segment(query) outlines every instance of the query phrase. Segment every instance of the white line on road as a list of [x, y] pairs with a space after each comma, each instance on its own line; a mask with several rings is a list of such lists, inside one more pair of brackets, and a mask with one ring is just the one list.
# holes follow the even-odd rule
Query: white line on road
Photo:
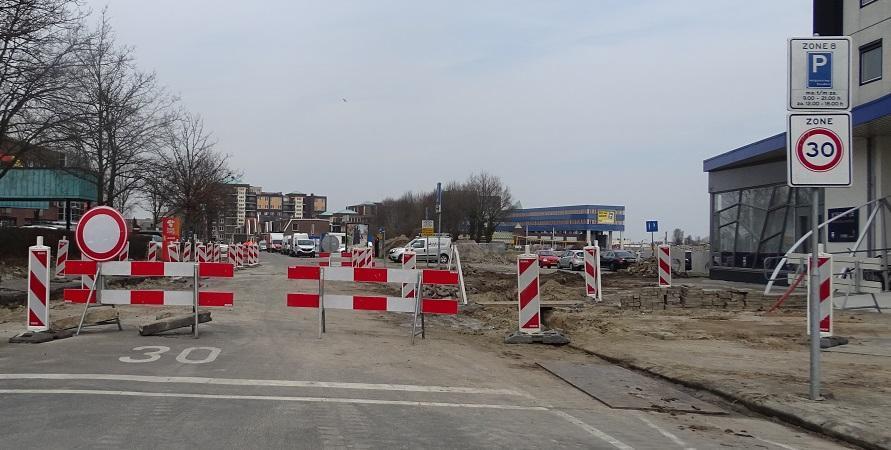
[[620, 450], [634, 450], [633, 447], [626, 444], [598, 429], [567, 413], [563, 411], [555, 410], [551, 410], [552, 413], [580, 427], [592, 435], [600, 439], [609, 443]]
[[755, 439], [775, 446], [786, 449], [787, 450], [798, 450], [797, 448], [770, 440], [762, 438], [755, 436], [753, 436]]
[[632, 412], [637, 418], [646, 424], [650, 427], [654, 429], [664, 436], [671, 440], [677, 445], [682, 448], [686, 450], [694, 450], [696, 448], [688, 447], [686, 443], [675, 435], [668, 431], [660, 427], [655, 423], [646, 418], [644, 414], [639, 412]]
[[210, 399], [283, 401], [315, 403], [334, 403], [407, 406], [464, 408], [532, 411], [549, 411], [548, 407], [515, 405], [460, 403], [415, 401], [343, 398], [275, 396], [243, 395], [207, 394], [127, 391], [111, 390], [70, 389], [0, 389], [0, 394], [63, 395], [89, 395], [143, 397], [164, 397]]
[[437, 386], [390, 384], [347, 383], [343, 382], [307, 381], [247, 379], [212, 378], [202, 377], [175, 377], [109, 374], [39, 374], [35, 373], [9, 374], [0, 374], [0, 380], [31, 380], [35, 379], [52, 380], [90, 380], [113, 381], [128, 381], [154, 383], [173, 383], [254, 386], [345, 389], [393, 391], [450, 393], [471, 394], [510, 395], [531, 398], [530, 395], [507, 389]]

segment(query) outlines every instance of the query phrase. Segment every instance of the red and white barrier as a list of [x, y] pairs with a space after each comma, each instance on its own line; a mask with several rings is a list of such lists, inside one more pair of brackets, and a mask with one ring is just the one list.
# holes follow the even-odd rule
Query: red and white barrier
[[658, 287], [670, 287], [672, 274], [671, 268], [670, 245], [659, 245], [657, 248], [658, 281]]
[[168, 262], [180, 262], [180, 246], [179, 242], [168, 242]]
[[211, 250], [211, 254], [210, 258], [212, 262], [221, 262], [221, 247], [219, 243], [213, 243], [215, 244], [211, 244], [210, 248]]
[[160, 252], [160, 243], [155, 241], [149, 241], [148, 244], [146, 261], [158, 261]]
[[224, 252], [221, 248], [221, 258], [223, 262], [227, 262], [237, 267], [235, 253], [234, 244], [228, 244]]
[[255, 266], [259, 265], [259, 244], [255, 243], [251, 243], [249, 246], [250, 256], [250, 265]]
[[29, 273], [27, 299], [28, 306], [27, 311], [27, 331], [45, 331], [49, 329], [49, 311], [50, 273], [50, 248], [43, 245], [43, 236], [38, 236], [36, 245], [29, 247], [28, 269]]
[[192, 243], [189, 241], [187, 241], [183, 243], [182, 255], [182, 261], [185, 262], [193, 261], [192, 250]]
[[63, 237], [63, 238], [58, 241], [57, 245], [57, 249], [55, 263], [55, 278], [63, 278], [64, 274], [65, 266], [68, 258], [69, 250], [69, 241]]
[[600, 251], [599, 246], [586, 246], [584, 249], [584, 266], [585, 270], [584, 275], [586, 287], [586, 296], [593, 298], [597, 301], [602, 301], [602, 289], [600, 263]]
[[[821, 254], [818, 259], [819, 273], [819, 286], [820, 318], [819, 325], [821, 337], [828, 337], [833, 335], [834, 328], [833, 323], [833, 259], [831, 254]], [[810, 280], [811, 270], [811, 259], [808, 257], [808, 280]], [[810, 334], [810, 308], [808, 308], [808, 320], [807, 333]], [[811, 301], [811, 289], [808, 289], [808, 305]]]
[[[402, 270], [415, 270], [417, 266], [416, 252], [406, 251], [402, 253]], [[415, 289], [415, 283], [402, 283], [401, 293], [403, 298], [413, 298], [416, 296]]]
[[[423, 314], [457, 314], [458, 299], [435, 299], [421, 298], [423, 284], [459, 285], [458, 273], [444, 270], [415, 270], [375, 268], [293, 266], [288, 268], [288, 278], [299, 280], [314, 280], [319, 282], [319, 293], [288, 293], [285, 298], [288, 307], [319, 308], [319, 338], [325, 330], [324, 309], [335, 309], [402, 312], [413, 312], [415, 316], [412, 329], [412, 343], [416, 335], [417, 317], [421, 316], [422, 338], [424, 325]], [[417, 295], [413, 298], [394, 297], [375, 295], [333, 295], [324, 293], [324, 281], [344, 281], [374, 283], [415, 283]]]
[[542, 332], [541, 323], [539, 280], [539, 270], [538, 259], [536, 255], [523, 254], [518, 257], [517, 266], [519, 313], [519, 332], [527, 334], [538, 334]]
[[196, 262], [201, 263], [205, 262], [209, 262], [207, 256], [207, 247], [203, 244], [196, 244], [195, 248], [196, 258]]
[[321, 259], [328, 261], [320, 261], [319, 266], [330, 266], [353, 267], [353, 252], [321, 252], [318, 254]]
[[[92, 261], [69, 261], [65, 274], [72, 275], [94, 273], [98, 270], [101, 276], [179, 277], [193, 276], [198, 284], [198, 277], [233, 277], [233, 268], [231, 264], [223, 263], [201, 263], [179, 262], [119, 261], [100, 262]], [[191, 291], [137, 290], [115, 290], [99, 288], [88, 302], [101, 304], [114, 305], [145, 305], [190, 306], [209, 307], [234, 305], [234, 293], [202, 291], [197, 287]], [[74, 303], [87, 303], [88, 289], [65, 289], [64, 294], [64, 301]]]
[[352, 256], [353, 267], [360, 267], [364, 268], [373, 267], [373, 248], [367, 247], [354, 247], [351, 252]]
[[121, 261], [125, 261], [129, 260], [129, 256], [130, 242], [126, 242], [125, 246], [124, 247], [118, 255], [118, 260]]
[[230, 251], [234, 250], [235, 268], [242, 268], [244, 265], [244, 252], [242, 244], [233, 244], [234, 248], [230, 247]]

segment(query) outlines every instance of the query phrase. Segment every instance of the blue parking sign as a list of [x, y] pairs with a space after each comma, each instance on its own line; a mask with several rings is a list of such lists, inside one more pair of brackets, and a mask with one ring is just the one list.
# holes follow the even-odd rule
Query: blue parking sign
[[658, 232], [658, 221], [646, 221], [646, 232]]
[[812, 89], [821, 89], [832, 88], [832, 52], [808, 52], [807, 57], [807, 88]]

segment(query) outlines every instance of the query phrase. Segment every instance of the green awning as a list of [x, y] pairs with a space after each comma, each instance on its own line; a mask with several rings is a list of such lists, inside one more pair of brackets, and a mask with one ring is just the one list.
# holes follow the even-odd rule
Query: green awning
[[71, 171], [58, 169], [30, 168], [13, 168], [0, 179], [0, 201], [15, 201], [42, 202], [58, 200], [74, 200], [95, 202], [97, 199], [95, 177], [85, 173], [75, 173]]

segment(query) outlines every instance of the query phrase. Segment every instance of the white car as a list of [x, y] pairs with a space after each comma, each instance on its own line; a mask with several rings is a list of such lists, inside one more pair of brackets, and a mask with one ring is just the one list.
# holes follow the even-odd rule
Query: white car
[[400, 262], [404, 252], [410, 249], [416, 253], [418, 261], [439, 261], [444, 264], [448, 263], [449, 259], [449, 250], [452, 243], [450, 236], [435, 236], [431, 237], [418, 237], [408, 243], [403, 247], [392, 248], [388, 253], [388, 258], [395, 262]]

